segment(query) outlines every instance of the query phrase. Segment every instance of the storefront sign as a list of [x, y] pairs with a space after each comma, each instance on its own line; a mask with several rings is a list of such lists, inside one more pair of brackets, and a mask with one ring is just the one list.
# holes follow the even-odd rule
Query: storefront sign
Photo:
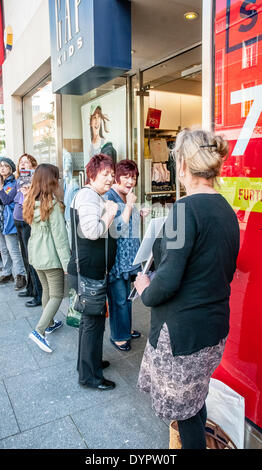
[[159, 128], [160, 124], [161, 115], [162, 111], [154, 108], [148, 108], [148, 111], [146, 125], [147, 126], [151, 128]]
[[131, 9], [130, 0], [49, 0], [50, 33], [51, 41], [51, 60], [53, 93], [83, 94], [122, 74], [131, 68]]
[[220, 178], [220, 190], [235, 210], [240, 226], [240, 249], [235, 277], [231, 286], [231, 329], [221, 366], [216, 371], [215, 376], [226, 383], [246, 398], [246, 416], [259, 426], [262, 427], [262, 344], [261, 340], [262, 320], [261, 286], [262, 282], [262, 0], [216, 0], [215, 35], [215, 132], [227, 137], [229, 144], [229, 156], [223, 167], [222, 178]]

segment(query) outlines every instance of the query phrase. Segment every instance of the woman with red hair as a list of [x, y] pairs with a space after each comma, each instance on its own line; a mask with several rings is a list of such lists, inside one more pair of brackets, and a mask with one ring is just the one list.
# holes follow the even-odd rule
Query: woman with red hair
[[[118, 206], [112, 201], [105, 202], [102, 196], [110, 189], [114, 181], [115, 166], [111, 157], [100, 153], [91, 158], [86, 168], [87, 184], [76, 194], [71, 205], [71, 227], [76, 221], [78, 256], [81, 275], [96, 280], [104, 279], [106, 268], [105, 243], [108, 236], [108, 271], [112, 268], [115, 258], [116, 242], [107, 232], [114, 219]], [[79, 329], [79, 340], [77, 369], [79, 374], [79, 383], [86, 387], [96, 388], [102, 391], [115, 388], [115, 383], [104, 378], [103, 369], [109, 365], [109, 361], [102, 361], [103, 341], [106, 307], [102, 315], [98, 316], [86, 309], [82, 314]], [[72, 255], [68, 266], [69, 282], [72, 288], [78, 290], [76, 264], [76, 250], [74, 233], [72, 233]]]

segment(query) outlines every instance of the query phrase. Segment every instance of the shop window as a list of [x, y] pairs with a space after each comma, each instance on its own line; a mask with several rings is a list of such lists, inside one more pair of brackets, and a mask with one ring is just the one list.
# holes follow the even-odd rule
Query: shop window
[[223, 63], [224, 59], [223, 56], [223, 52], [224, 51], [220, 50], [216, 52], [216, 63], [217, 65], [215, 71], [215, 121], [216, 125], [220, 125], [223, 124], [223, 69], [224, 71]]
[[82, 186], [85, 182], [84, 168], [90, 159], [94, 154], [102, 152], [111, 155], [114, 160], [118, 161], [125, 158], [127, 154], [126, 123], [126, 78], [122, 77], [118, 77], [102, 86], [87, 93], [79, 96], [73, 95], [62, 95], [62, 123], [63, 145], [63, 160], [64, 176], [67, 181], [74, 179], [76, 185]]
[[50, 79], [47, 79], [31, 92], [23, 98], [24, 125], [25, 145], [25, 151], [35, 157], [39, 163], [48, 163], [57, 164], [56, 149], [56, 136], [55, 113], [55, 96], [52, 92], [52, 85]]
[[[176, 173], [176, 164], [174, 160], [172, 150], [175, 144], [177, 134], [185, 127], [201, 127], [202, 115], [202, 47], [197, 46], [143, 72], [143, 87], [148, 93], [144, 100], [144, 173], [145, 203], [151, 207], [151, 217], [167, 216], [169, 209], [169, 205], [184, 194], [184, 188], [177, 182]], [[222, 109], [222, 89], [217, 87], [217, 99], [220, 103], [219, 119], [221, 119]], [[221, 83], [222, 69], [217, 77], [218, 86]], [[221, 69], [223, 58], [221, 54]]]
[[[241, 107], [241, 116], [242, 118], [246, 118], [248, 115], [251, 107], [253, 103], [253, 100], [249, 100], [249, 101], [242, 102]], [[252, 87], [256, 85], [256, 81], [252, 81], [244, 84], [242, 84], [242, 89], [244, 89]]]
[[249, 45], [243, 44], [242, 53], [242, 69], [244, 69], [252, 67], [256, 65], [257, 65], [257, 58], [258, 52], [257, 41]]
[[0, 74], [0, 153], [1, 155], [5, 154], [6, 141], [5, 138], [5, 124], [4, 113], [3, 94], [2, 77]]

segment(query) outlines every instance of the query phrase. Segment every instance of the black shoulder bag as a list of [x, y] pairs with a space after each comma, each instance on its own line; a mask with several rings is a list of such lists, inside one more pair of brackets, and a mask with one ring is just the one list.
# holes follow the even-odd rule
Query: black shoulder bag
[[76, 264], [78, 281], [78, 290], [76, 298], [74, 305], [74, 309], [79, 312], [83, 314], [94, 315], [105, 315], [105, 310], [107, 295], [108, 273], [108, 233], [105, 242], [105, 256], [106, 266], [105, 277], [101, 280], [97, 280], [84, 276], [80, 274], [80, 270], [78, 250], [77, 237], [77, 233], [75, 211], [75, 202], [74, 200], [73, 210], [73, 214], [74, 236], [75, 240], [76, 260], [75, 259]]

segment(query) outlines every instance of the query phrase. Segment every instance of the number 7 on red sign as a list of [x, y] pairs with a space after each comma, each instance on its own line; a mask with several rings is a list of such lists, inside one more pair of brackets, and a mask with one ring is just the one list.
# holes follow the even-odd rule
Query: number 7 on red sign
[[252, 136], [255, 127], [262, 111], [262, 85], [252, 87], [238, 90], [231, 93], [231, 104], [243, 103], [247, 101], [254, 101], [250, 109], [235, 146], [231, 155], [236, 156], [243, 155], [250, 140]]

